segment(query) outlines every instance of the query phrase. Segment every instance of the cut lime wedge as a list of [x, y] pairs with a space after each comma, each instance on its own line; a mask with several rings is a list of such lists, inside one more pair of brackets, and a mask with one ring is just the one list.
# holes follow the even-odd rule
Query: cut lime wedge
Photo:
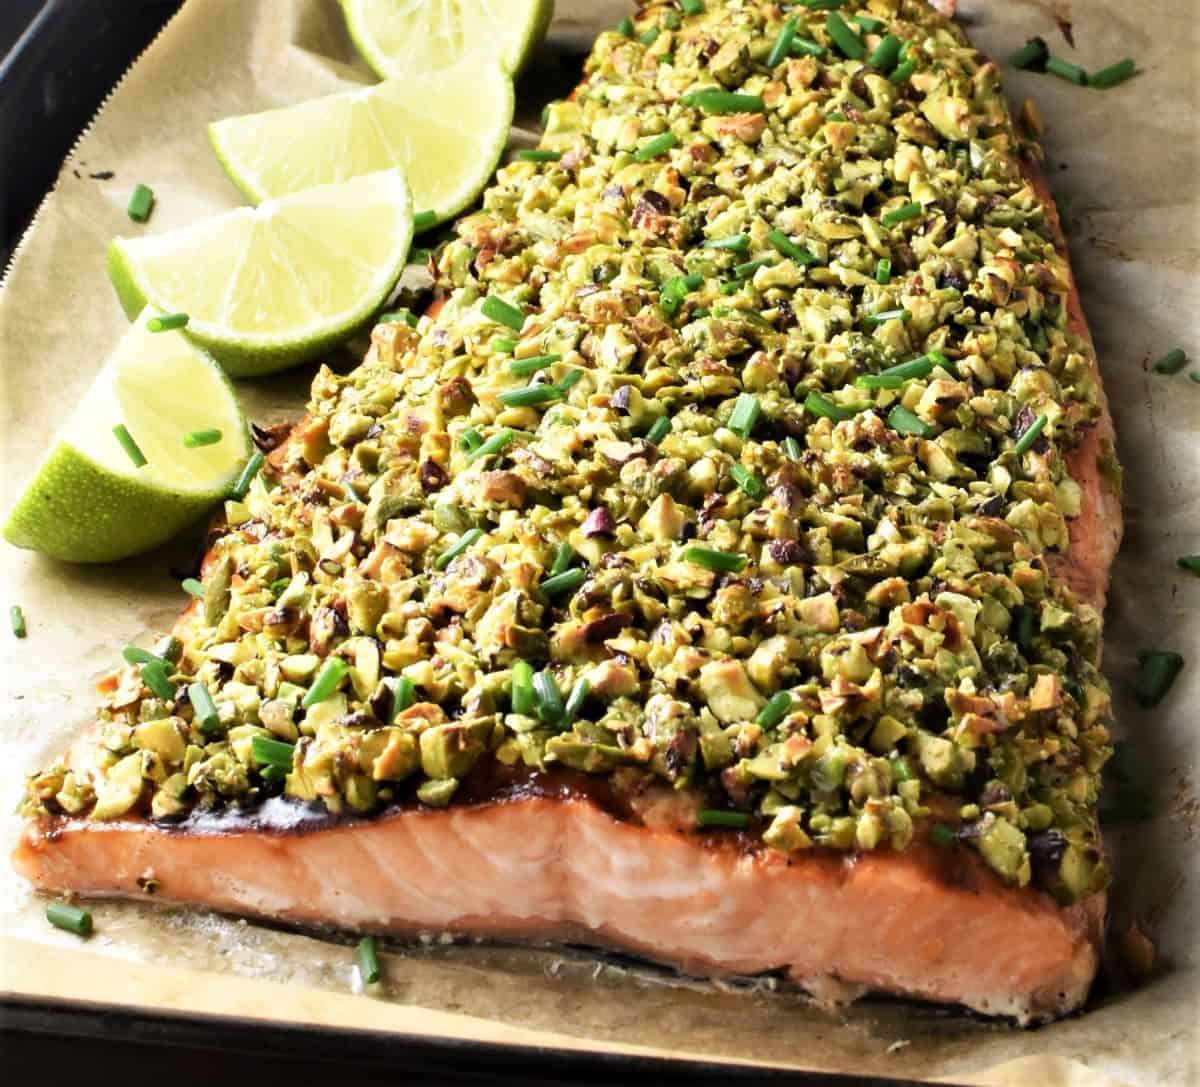
[[[59, 434], [4, 524], [4, 537], [11, 543], [72, 562], [110, 562], [162, 544], [221, 500], [252, 452], [246, 424], [229, 381], [214, 360], [179, 331], [149, 332], [146, 321], [156, 312], [148, 307], [116, 347]], [[146, 463], [139, 468], [113, 431], [123, 425]], [[205, 431], [204, 443], [189, 449], [184, 437]]]
[[314, 188], [157, 235], [115, 239], [107, 255], [110, 276], [127, 314], [132, 318], [147, 304], [190, 316], [185, 334], [208, 349], [231, 374], [255, 376], [311, 359], [341, 342], [365, 323], [386, 299], [402, 272], [412, 233], [412, 204], [402, 171], [392, 169]]
[[486, 184], [504, 149], [513, 115], [514, 101], [511, 79], [495, 61], [486, 61], [467, 70], [460, 68], [420, 74], [309, 101], [292, 107], [223, 119], [209, 126], [212, 146], [230, 178], [253, 203], [397, 166], [403, 169], [411, 190], [415, 211], [433, 210], [438, 221], [448, 219], [471, 203]]

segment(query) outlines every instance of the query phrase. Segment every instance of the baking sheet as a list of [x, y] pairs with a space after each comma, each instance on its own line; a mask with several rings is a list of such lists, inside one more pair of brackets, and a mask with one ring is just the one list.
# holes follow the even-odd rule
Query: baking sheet
[[[835, 1015], [810, 1007], [795, 994], [689, 984], [662, 972], [570, 951], [443, 945], [391, 948], [383, 994], [355, 995], [352, 946], [227, 919], [115, 903], [95, 908], [98, 932], [86, 945], [45, 925], [39, 904], [5, 865], [0, 864], [0, 981], [7, 992], [111, 1000], [153, 1008], [195, 1009], [333, 1025], [353, 1024], [466, 1038], [673, 1053], [836, 1071], [950, 1079], [971, 1083], [1184, 1084], [1200, 1077], [1196, 769], [1200, 582], [1174, 569], [1175, 556], [1200, 551], [1200, 387], [1148, 372], [1148, 362], [1178, 343], [1200, 354], [1195, 335], [1200, 259], [1197, 21], [1191, 4], [1129, 5], [1106, 0], [1076, 6], [967, 0], [961, 15], [979, 48], [1004, 57], [1034, 32], [1089, 68], [1134, 55], [1143, 74], [1114, 91], [1090, 91], [1048, 77], [1005, 70], [1010, 97], [1035, 96], [1047, 122], [1048, 173], [1067, 216], [1074, 263], [1113, 406], [1126, 474], [1127, 537], [1114, 574], [1106, 668], [1116, 687], [1123, 768], [1151, 805], [1151, 818], [1113, 828], [1115, 925], [1141, 917], [1160, 945], [1162, 965], [1152, 981], [1133, 991], [1105, 983], [1086, 1015], [1029, 1033], [909, 1004], [875, 1001]], [[335, 0], [190, 0], [117, 89], [67, 162], [0, 289], [0, 453], [6, 509], [66, 408], [80, 395], [126, 324], [104, 274], [104, 249], [111, 235], [136, 230], [123, 213], [128, 190], [141, 180], [160, 197], [147, 231], [171, 228], [242, 202], [206, 147], [204, 123], [224, 115], [296, 102], [371, 78], [349, 45]], [[0, 602], [23, 605], [30, 633], [22, 642], [1, 633], [0, 809], [16, 803], [23, 773], [62, 746], [95, 704], [90, 685], [126, 644], [167, 628], [182, 600], [170, 568], [187, 558], [183, 547], [105, 568], [72, 568], [0, 545]], [[570, 90], [595, 31], [620, 19], [624, 3], [560, 0], [549, 38], [518, 88], [526, 142], [544, 100]], [[1159, 710], [1140, 712], [1128, 697], [1138, 647], [1190, 649], [1193, 662]], [[297, 415], [311, 371], [238, 386], [252, 417], [265, 422]], [[1, 844], [7, 852], [17, 821], [7, 815]], [[1062, 23], [1071, 23], [1077, 50], [1063, 41]]]

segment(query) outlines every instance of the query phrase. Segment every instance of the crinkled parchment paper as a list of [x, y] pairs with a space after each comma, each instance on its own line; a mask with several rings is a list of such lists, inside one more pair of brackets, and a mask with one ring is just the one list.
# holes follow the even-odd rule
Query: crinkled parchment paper
[[[1197, 735], [1200, 694], [1200, 582], [1174, 569], [1175, 556], [1200, 551], [1200, 389], [1185, 378], [1149, 374], [1147, 362], [1178, 342], [1200, 356], [1196, 332], [1198, 248], [1197, 23], [1194, 4], [1075, 0], [1076, 7], [966, 0], [963, 17], [980, 49], [1004, 57], [1033, 32], [1090, 68], [1132, 54], [1144, 73], [1114, 91], [1087, 91], [1046, 76], [1005, 71], [1011, 97], [1035, 95], [1048, 121], [1048, 173], [1064, 205], [1077, 274], [1114, 410], [1126, 474], [1127, 541], [1115, 568], [1106, 665], [1117, 691], [1125, 771], [1152, 803], [1150, 819], [1113, 826], [1115, 926], [1142, 917], [1160, 945], [1161, 965], [1153, 980], [1136, 990], [1102, 982], [1087, 1014], [1030, 1033], [909, 1004], [878, 1001], [829, 1015], [784, 992], [690, 985], [660, 972], [566, 951], [459, 946], [397, 947], [388, 955], [386, 997], [354, 995], [351, 945], [180, 911], [112, 904], [96, 906], [97, 934], [85, 945], [45, 924], [39, 905], [0, 859], [3, 988], [16, 992], [89, 998], [298, 1021], [598, 1048], [648, 1047], [677, 1054], [993, 1084], [1184, 1084], [1198, 1077]], [[204, 124], [225, 115], [301, 101], [370, 77], [349, 46], [335, 0], [191, 0], [120, 85], [70, 159], [15, 259], [0, 297], [0, 436], [6, 509], [62, 414], [84, 389], [126, 324], [104, 274], [104, 248], [114, 233], [164, 230], [241, 203], [207, 148]], [[0, 602], [23, 604], [30, 631], [24, 642], [1, 632], [0, 809], [15, 805], [23, 772], [60, 747], [90, 712], [94, 678], [115, 661], [118, 646], [167, 628], [182, 599], [166, 551], [107, 568], [71, 568], [0, 545]], [[593, 34], [621, 17], [623, 4], [562, 0], [548, 40], [519, 87], [524, 121], [534, 125], [542, 102], [570, 90]], [[1138, 647], [1190, 650], [1190, 666], [1159, 710], [1140, 712], [1128, 697]], [[272, 420], [298, 415], [309, 374], [302, 372], [240, 387], [253, 418]], [[154, 187], [160, 201], [147, 228], [136, 227], [123, 214], [128, 191], [138, 180]], [[1071, 18], [1078, 48], [1071, 52], [1054, 17]], [[16, 828], [10, 818], [1, 844], [6, 853]]]

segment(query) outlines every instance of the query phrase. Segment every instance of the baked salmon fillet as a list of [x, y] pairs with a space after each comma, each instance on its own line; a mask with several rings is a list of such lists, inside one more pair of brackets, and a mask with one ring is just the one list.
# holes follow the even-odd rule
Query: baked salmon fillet
[[385, 315], [359, 368], [317, 373], [306, 418], [285, 434], [256, 433], [269, 458], [244, 500], [227, 502], [202, 568], [204, 590], [166, 639], [104, 680], [95, 721], [60, 760], [29, 777], [16, 868], [45, 892], [158, 898], [306, 926], [579, 943], [622, 949], [700, 976], [776, 973], [827, 999], [885, 991], [1038, 1022], [1080, 1007], [1097, 969], [1107, 881], [1095, 811], [1112, 710], [1099, 665], [1103, 600], [1121, 525], [1111, 423], [1034, 136], [1013, 123], [992, 64], [949, 19], [917, 0], [871, 0], [829, 11], [744, 0], [707, 0], [697, 15], [660, 2], [598, 39], [575, 94], [546, 108], [540, 153], [511, 162], [431, 259], [435, 282], [424, 312]]

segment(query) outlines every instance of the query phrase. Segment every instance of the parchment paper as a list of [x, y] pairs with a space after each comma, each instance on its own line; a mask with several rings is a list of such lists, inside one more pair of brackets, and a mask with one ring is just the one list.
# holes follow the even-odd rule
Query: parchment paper
[[[962, 15], [979, 49], [1004, 57], [1034, 32], [1091, 69], [1132, 54], [1143, 74], [1107, 93], [1078, 88], [1047, 76], [1005, 71], [1010, 97], [1035, 96], [1048, 123], [1048, 173], [1066, 212], [1075, 267], [1115, 413], [1125, 474], [1126, 542], [1116, 566], [1108, 622], [1107, 671], [1116, 687], [1125, 772], [1151, 802], [1151, 818], [1112, 827], [1114, 928], [1140, 917], [1159, 944], [1161, 962], [1152, 980], [1134, 990], [1103, 980], [1086, 1014], [1030, 1033], [910, 1004], [876, 1001], [832, 1015], [790, 993], [690, 984], [664, 973], [566, 951], [463, 946], [399, 947], [386, 956], [386, 994], [354, 996], [351, 946], [221, 918], [116, 903], [96, 906], [97, 933], [86, 945], [44, 924], [40, 904], [0, 860], [3, 983], [5, 990], [311, 1022], [589, 1048], [645, 1047], [691, 1056], [994, 1084], [1185, 1084], [1200, 1075], [1196, 771], [1200, 666], [1200, 582], [1174, 569], [1174, 557], [1200, 551], [1200, 389], [1185, 378], [1150, 374], [1147, 363], [1178, 343], [1200, 356], [1194, 317], [1199, 310], [1197, 54], [1200, 22], [1193, 3], [1130, 4], [1117, 0], [1059, 5], [967, 0]], [[0, 296], [3, 506], [10, 506], [29, 469], [127, 324], [104, 275], [104, 249], [112, 234], [172, 228], [242, 202], [207, 148], [204, 124], [221, 116], [295, 102], [371, 79], [347, 41], [335, 0], [190, 0], [118, 87], [70, 157], [13, 263]], [[116, 660], [117, 647], [167, 628], [182, 599], [171, 569], [180, 547], [107, 568], [68, 567], [0, 545], [0, 602], [23, 605], [30, 633], [23, 642], [1, 632], [0, 808], [16, 804], [24, 772], [63, 746], [94, 705], [92, 682]], [[571, 89], [595, 31], [620, 19], [623, 3], [562, 0], [548, 39], [520, 86], [521, 116], [532, 131], [542, 103]], [[1193, 658], [1168, 700], [1154, 712], [1138, 711], [1129, 697], [1137, 648], [1176, 648]], [[298, 415], [311, 370], [238, 387], [252, 417], [264, 422]], [[138, 180], [153, 186], [159, 201], [148, 227], [134, 227], [123, 213], [128, 191]], [[1054, 16], [1073, 23], [1076, 51], [1065, 42]], [[9, 817], [0, 843], [6, 854], [17, 824]]]

